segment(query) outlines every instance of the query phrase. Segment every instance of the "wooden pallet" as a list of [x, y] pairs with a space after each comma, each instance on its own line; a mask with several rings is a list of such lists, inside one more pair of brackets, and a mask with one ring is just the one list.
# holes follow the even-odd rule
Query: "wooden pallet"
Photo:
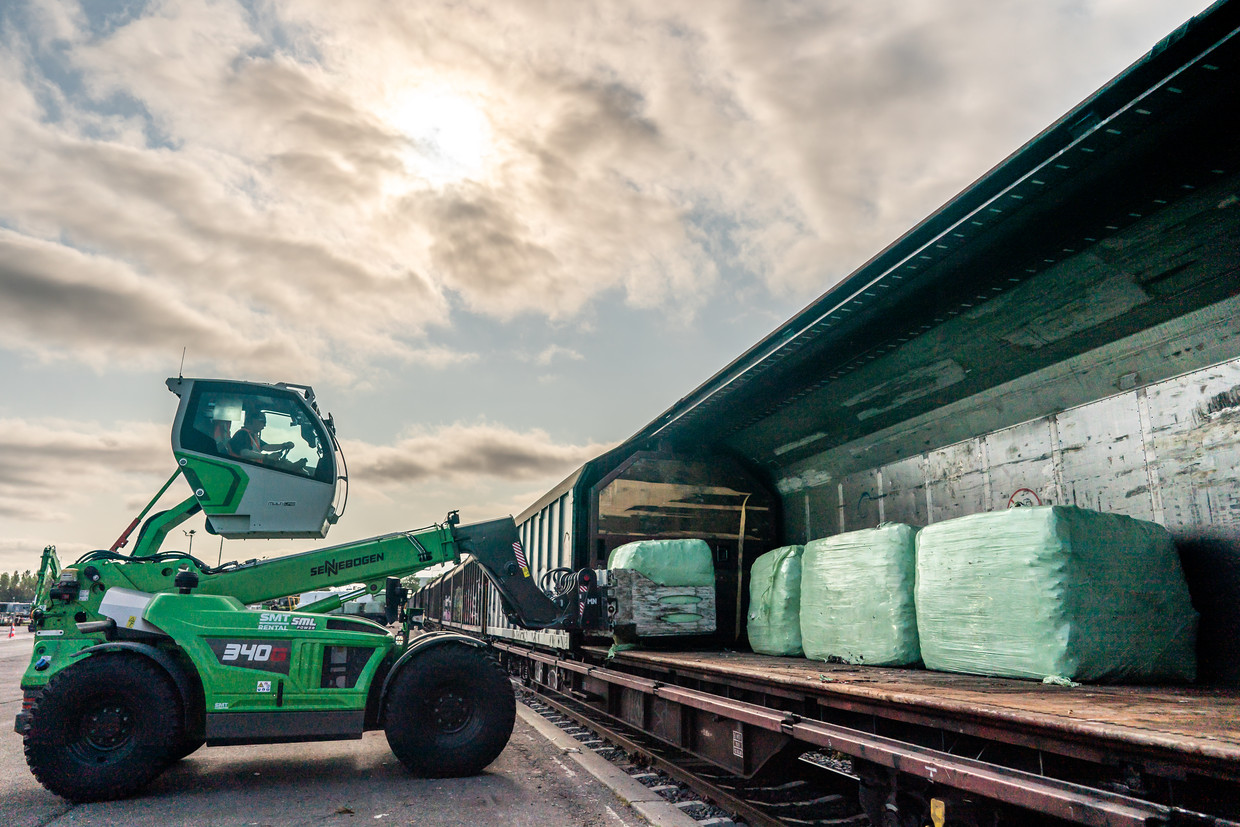
[[617, 609], [613, 620], [617, 629], [627, 627], [639, 637], [692, 635], [711, 633], [716, 630], [716, 595], [714, 586], [661, 586], [634, 569], [613, 569], [608, 574]]

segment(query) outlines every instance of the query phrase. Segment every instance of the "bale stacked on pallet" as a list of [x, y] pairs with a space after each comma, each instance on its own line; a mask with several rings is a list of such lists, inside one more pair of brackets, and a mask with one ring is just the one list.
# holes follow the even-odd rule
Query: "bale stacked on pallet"
[[617, 608], [613, 619], [619, 641], [621, 634], [639, 637], [702, 634], [713, 632], [716, 627], [715, 574], [711, 549], [705, 541], [700, 539], [638, 541], [621, 546], [612, 551], [608, 561], [612, 592]]
[[617, 547], [609, 554], [607, 569], [628, 569], [637, 570], [656, 584], [667, 586], [714, 586], [715, 576], [711, 549], [705, 541], [700, 539], [639, 540]]
[[780, 656], [793, 656], [802, 654], [800, 614], [803, 545], [795, 545], [778, 548], [759, 556], [754, 562], [750, 572], [750, 602], [747, 623], [747, 631], [751, 647], [755, 653]]
[[807, 658], [868, 665], [906, 665], [919, 661], [918, 631], [913, 596], [915, 573], [915, 527], [887, 522], [874, 529], [856, 531], [808, 542], [802, 559], [801, 616], [802, 647]]
[[1010, 677], [1099, 681], [1192, 680], [1195, 676], [1196, 618], [1173, 541], [1163, 526], [1119, 515], [1063, 506], [1043, 506], [972, 515], [927, 526], [918, 536], [916, 601], [923, 657], [927, 667], [938, 670]]

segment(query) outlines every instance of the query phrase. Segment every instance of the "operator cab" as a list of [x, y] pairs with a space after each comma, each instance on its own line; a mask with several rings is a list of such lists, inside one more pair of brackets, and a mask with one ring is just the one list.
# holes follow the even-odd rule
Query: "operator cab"
[[309, 386], [179, 378], [167, 379], [167, 387], [181, 398], [172, 433], [172, 448], [183, 473], [207, 516], [207, 530], [229, 538], [323, 538], [339, 515], [335, 506], [339, 473], [338, 447], [331, 424], [322, 419]]

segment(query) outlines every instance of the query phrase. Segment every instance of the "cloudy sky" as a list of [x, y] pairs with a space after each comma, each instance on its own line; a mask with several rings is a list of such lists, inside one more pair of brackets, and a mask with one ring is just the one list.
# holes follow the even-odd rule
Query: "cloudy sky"
[[[162, 383], [184, 363], [184, 375], [311, 383], [339, 424], [354, 481], [349, 512], [326, 543], [426, 524], [459, 507], [466, 522], [516, 512], [589, 457], [629, 435], [1069, 109], [1208, 4], [1201, 0], [632, 0], [628, 2], [300, 0], [0, 0], [0, 569], [33, 568], [45, 543], [56, 543], [64, 560], [110, 544], [173, 469], [167, 436], [176, 401]], [[305, 543], [220, 542], [202, 535], [194, 552], [241, 559], [305, 547]]]

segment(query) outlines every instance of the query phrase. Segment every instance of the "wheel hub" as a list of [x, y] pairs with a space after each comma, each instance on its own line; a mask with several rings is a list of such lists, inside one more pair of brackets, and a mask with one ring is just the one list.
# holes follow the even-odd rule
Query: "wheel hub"
[[132, 734], [133, 726], [132, 716], [126, 707], [113, 703], [100, 706], [88, 713], [83, 719], [83, 737], [92, 746], [101, 750], [111, 750], [125, 743]]
[[448, 690], [436, 698], [432, 706], [432, 715], [439, 731], [447, 733], [457, 732], [467, 725], [472, 715], [472, 705], [468, 697], [453, 690]]

